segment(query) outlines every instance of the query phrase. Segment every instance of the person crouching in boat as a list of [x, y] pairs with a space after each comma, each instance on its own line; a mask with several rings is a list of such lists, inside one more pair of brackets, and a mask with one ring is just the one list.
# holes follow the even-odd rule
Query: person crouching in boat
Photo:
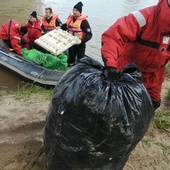
[[42, 36], [41, 31], [42, 33], [42, 27], [41, 29], [42, 24], [40, 20], [37, 17], [37, 13], [38, 12], [34, 11], [30, 14], [30, 17], [27, 23], [26, 22], [26, 26], [28, 30], [27, 34], [23, 37], [25, 41], [26, 45], [26, 46], [27, 49], [36, 48], [37, 50], [38, 46], [34, 41], [38, 38]]
[[10, 21], [3, 24], [0, 28], [0, 39], [2, 39], [5, 44], [6, 46], [7, 44], [7, 48], [8, 50], [12, 49], [15, 52], [20, 55], [22, 55], [21, 48], [22, 50], [22, 45], [21, 45], [23, 41], [22, 37], [27, 33], [27, 27], [25, 26], [23, 26], [19, 23], [13, 20], [10, 20]]

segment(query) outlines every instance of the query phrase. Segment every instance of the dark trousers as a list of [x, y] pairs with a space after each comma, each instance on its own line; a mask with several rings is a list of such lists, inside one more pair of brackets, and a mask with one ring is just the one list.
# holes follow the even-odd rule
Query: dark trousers
[[85, 52], [86, 44], [84, 43], [79, 44], [81, 45], [75, 45], [70, 48], [69, 49], [68, 63], [71, 64], [75, 62], [75, 61], [80, 59], [84, 57], [85, 56]]
[[9, 48], [13, 48], [11, 44], [10, 40], [3, 40], [3, 41]]
[[44, 53], [51, 53], [49, 52], [45, 49], [38, 45], [38, 44], [34, 42], [32, 43], [27, 44], [29, 45], [30, 49], [35, 49]]
[[154, 101], [152, 100], [153, 105], [154, 109], [155, 110], [160, 107], [161, 101]]

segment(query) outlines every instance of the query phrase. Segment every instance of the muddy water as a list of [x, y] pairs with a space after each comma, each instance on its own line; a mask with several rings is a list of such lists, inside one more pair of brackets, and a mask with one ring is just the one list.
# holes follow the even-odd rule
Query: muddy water
[[[83, 4], [84, 4], [83, 9], [83, 14], [88, 14], [89, 18], [89, 22], [91, 26], [93, 33], [93, 37], [87, 44], [86, 54], [96, 59], [102, 63], [100, 52], [100, 47], [101, 43], [100, 38], [102, 33], [114, 22], [120, 17], [127, 14], [132, 11], [136, 10], [152, 5], [156, 4], [158, 0], [137, 0], [139, 1], [133, 0], [98, 0], [92, 1], [86, 0], [82, 0]], [[44, 7], [52, 7], [54, 12], [59, 14], [59, 17], [63, 23], [64, 23], [71, 12], [73, 7], [78, 1], [76, 0], [46, 0], [5, 0], [7, 1], [0, 0], [1, 14], [0, 21], [0, 25], [5, 22], [13, 19], [24, 24], [28, 19], [31, 12], [35, 10], [40, 16], [44, 14]], [[5, 88], [12, 88], [16, 89], [18, 85], [18, 82], [22, 81], [21, 77], [15, 76], [11, 72], [7, 71], [0, 65], [0, 78], [1, 76], [0, 85], [0, 89]]]

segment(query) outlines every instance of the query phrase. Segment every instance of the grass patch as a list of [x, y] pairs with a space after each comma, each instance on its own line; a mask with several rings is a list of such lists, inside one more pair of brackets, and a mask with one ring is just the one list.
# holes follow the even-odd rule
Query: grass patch
[[9, 95], [9, 94], [16, 99], [20, 100], [21, 99], [25, 101], [29, 101], [29, 103], [33, 103], [39, 101], [43, 101], [47, 100], [50, 101], [53, 93], [53, 88], [49, 89], [48, 87], [48, 89], [34, 84], [30, 85], [31, 84], [23, 86], [22, 87], [18, 87], [18, 90], [8, 90], [8, 89], [0, 91], [0, 101], [2, 101], [5, 95]]
[[14, 91], [10, 90], [4, 90], [0, 91], [0, 101], [2, 101], [3, 100], [3, 96], [9, 94], [14, 94]]
[[169, 77], [170, 77], [170, 64], [169, 62], [166, 66], [166, 76]]
[[15, 92], [15, 98], [18, 99], [28, 100], [30, 99], [32, 95], [36, 95], [38, 98], [38, 96], [41, 97], [42, 100], [50, 100], [50, 99], [52, 95], [53, 90], [52, 89], [48, 89], [35, 85], [33, 85], [29, 87], [24, 87], [20, 88], [16, 91]]
[[145, 138], [144, 138], [141, 140], [143, 148], [145, 148], [145, 146], [150, 147], [154, 141], [153, 139]]
[[169, 100], [170, 102], [170, 89], [168, 89], [167, 96], [167, 100]]
[[170, 146], [162, 143], [161, 142], [157, 142], [156, 144], [161, 147], [163, 151], [168, 151], [169, 150], [170, 152]]
[[170, 132], [170, 111], [159, 111], [161, 112], [157, 112], [155, 115], [154, 119], [153, 120], [154, 125], [155, 124], [157, 128], [166, 130], [166, 131]]
[[158, 146], [162, 149], [163, 153], [164, 156], [169, 160], [168, 156], [170, 153], [170, 146], [163, 143], [158, 142], [156, 143], [157, 145]]
[[5, 90], [1, 91], [0, 92], [0, 98], [4, 96], [6, 94], [7, 94]]

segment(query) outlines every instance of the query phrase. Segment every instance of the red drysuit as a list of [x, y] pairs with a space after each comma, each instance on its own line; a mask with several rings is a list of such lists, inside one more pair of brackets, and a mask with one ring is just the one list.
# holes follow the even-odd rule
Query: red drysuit
[[170, 59], [170, 8], [167, 0], [159, 0], [158, 4], [138, 11], [133, 12], [127, 16], [123, 17], [119, 19], [107, 30], [102, 34], [102, 53], [104, 62], [106, 66], [114, 67], [119, 70], [123, 68], [127, 63], [132, 62], [136, 63], [142, 72], [143, 77], [145, 86], [149, 92], [151, 97], [153, 101], [160, 101], [161, 99], [160, 95], [161, 93], [162, 84], [164, 80], [165, 72], [165, 65]]
[[29, 20], [26, 24], [28, 31], [27, 35], [24, 36], [24, 40], [25, 39], [27, 43], [32, 43], [33, 42], [42, 35], [41, 33], [42, 29], [41, 26], [42, 25], [41, 21], [37, 19], [34, 23], [31, 23]]
[[12, 47], [17, 54], [21, 55], [21, 50], [22, 48], [19, 44], [21, 40], [22, 35], [20, 31], [21, 24], [20, 24], [13, 20], [10, 21], [5, 23], [0, 27], [0, 38], [4, 40], [9, 40], [11, 44]]

